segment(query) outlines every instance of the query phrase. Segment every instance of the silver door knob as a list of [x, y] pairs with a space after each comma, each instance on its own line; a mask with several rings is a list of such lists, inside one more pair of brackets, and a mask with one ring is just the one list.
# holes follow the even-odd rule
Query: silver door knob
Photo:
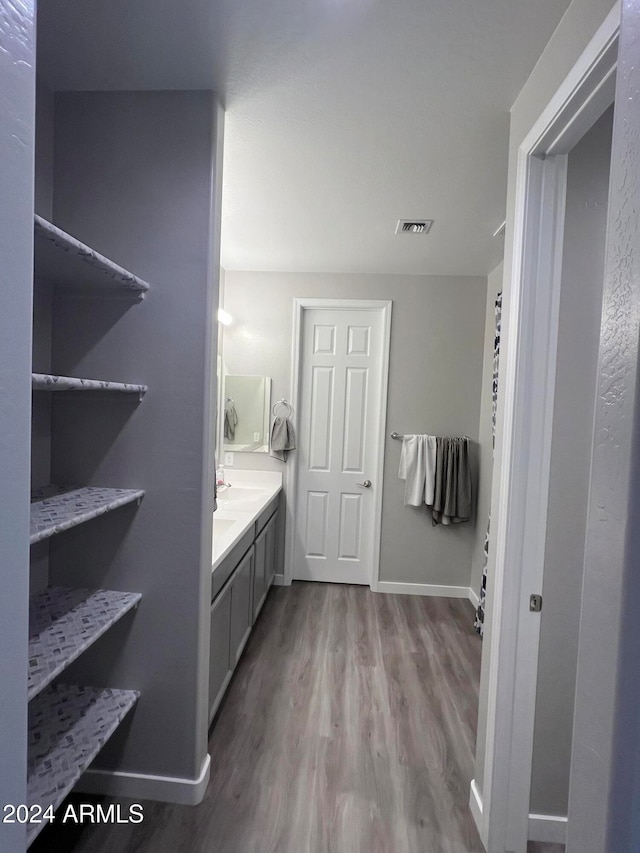
[[362, 483], [358, 483], [355, 485], [361, 486], [365, 488], [370, 488], [372, 484], [370, 480], [368, 479]]

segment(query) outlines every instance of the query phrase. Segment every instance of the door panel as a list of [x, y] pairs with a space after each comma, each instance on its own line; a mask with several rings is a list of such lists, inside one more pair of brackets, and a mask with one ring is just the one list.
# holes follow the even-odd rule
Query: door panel
[[368, 584], [372, 579], [373, 544], [375, 535], [376, 490], [381, 484], [366, 484], [374, 475], [382, 434], [386, 406], [383, 400], [384, 308], [347, 308], [331, 309], [311, 308], [303, 312], [301, 334], [297, 489], [293, 577], [299, 579]]
[[212, 719], [221, 697], [231, 668], [229, 651], [230, 641], [231, 597], [231, 586], [218, 598], [211, 608], [209, 675], [209, 723]]
[[327, 367], [314, 367], [312, 375], [312, 392], [310, 422], [309, 455], [309, 466], [311, 470], [328, 471], [330, 466], [333, 399], [333, 368]]
[[365, 434], [365, 423], [367, 396], [368, 368], [347, 368], [346, 379], [345, 423], [343, 447], [343, 472], [350, 472], [363, 473]]
[[338, 555], [340, 559], [358, 560], [360, 555], [360, 530], [362, 495], [358, 494], [343, 494], [341, 496], [340, 529]]

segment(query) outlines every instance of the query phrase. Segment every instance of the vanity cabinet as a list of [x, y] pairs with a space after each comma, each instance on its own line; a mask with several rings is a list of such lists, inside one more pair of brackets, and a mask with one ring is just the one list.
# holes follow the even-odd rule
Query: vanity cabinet
[[257, 617], [264, 603], [277, 570], [276, 548], [279, 496], [277, 494], [248, 528], [239, 541], [212, 574], [209, 679], [209, 723], [211, 723], [243, 651]]

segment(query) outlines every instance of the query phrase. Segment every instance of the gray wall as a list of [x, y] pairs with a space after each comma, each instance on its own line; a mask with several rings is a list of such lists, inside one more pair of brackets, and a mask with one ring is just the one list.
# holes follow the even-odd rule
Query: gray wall
[[[467, 434], [477, 443], [483, 358], [486, 279], [467, 277], [417, 277], [413, 276], [265, 273], [226, 271], [225, 306], [236, 322], [225, 330], [224, 359], [230, 373], [263, 373], [273, 378], [272, 399], [291, 397], [291, 346], [294, 297], [315, 297], [393, 299], [393, 310], [385, 452], [380, 579], [386, 581], [469, 587], [472, 550], [475, 540], [475, 522], [449, 527], [433, 527], [426, 511], [402, 506], [404, 484], [397, 476], [401, 443], [387, 437], [392, 430], [402, 433]], [[235, 454], [238, 467], [284, 469], [282, 464], [263, 454]]]
[[[508, 314], [510, 301], [515, 209], [515, 197], [518, 150], [525, 137], [575, 63], [610, 10], [612, 3], [608, 0], [573, 0], [549, 42], [511, 110], [508, 175], [507, 210], [507, 224], [505, 244], [505, 269], [503, 293], [503, 318], [501, 348], [501, 362], [505, 364], [509, 346]], [[491, 639], [491, 622], [493, 606], [493, 590], [490, 584], [488, 589], [479, 701], [475, 780], [481, 795], [483, 786]], [[497, 507], [499, 491], [502, 442], [502, 418], [504, 391], [504, 382], [498, 396], [498, 418], [491, 506]], [[489, 557], [489, 573], [492, 574], [495, 561], [495, 553], [490, 544]], [[495, 531], [498, 520], [494, 509], [492, 521]]]
[[541, 619], [531, 791], [531, 812], [567, 816], [575, 683], [589, 485], [603, 278], [613, 110], [609, 110], [569, 154], [556, 378], [543, 589], [544, 604]]
[[638, 521], [640, 502], [640, 408], [638, 362], [640, 350], [640, 74], [639, 63], [640, 6], [637, 0], [623, 0], [619, 44], [609, 202], [609, 227], [607, 239], [591, 483], [577, 671], [567, 853], [598, 853], [604, 851], [638, 851], [640, 842], [639, 798], [640, 790], [640, 719], [638, 633]]
[[217, 301], [220, 148], [221, 117], [211, 92], [61, 93], [56, 96], [54, 215], [56, 223], [151, 282], [151, 290], [140, 305], [121, 298], [57, 298], [54, 303], [53, 368], [59, 373], [145, 383], [150, 389], [141, 404], [110, 398], [55, 398], [53, 405], [52, 474], [54, 481], [146, 489], [141, 508], [126, 508], [51, 541], [51, 581], [137, 591], [144, 595], [138, 610], [79, 660], [71, 676], [113, 686], [138, 688], [142, 695], [134, 713], [95, 763], [100, 767], [194, 780], [206, 755], [206, 636], [209, 614], [213, 461], [210, 457], [210, 393], [215, 401], [215, 375], [210, 375], [216, 344], [213, 314]]
[[[0, 774], [0, 805], [26, 802], [26, 741], [27, 707], [26, 687], [28, 603], [29, 457], [33, 223], [35, 74], [33, 4], [4, 3], [0, 17], [0, 161], [1, 165], [0, 220], [0, 538], [2, 553], [0, 564], [0, 632], [2, 640], [0, 659], [0, 730], [2, 734], [2, 770]], [[0, 852], [8, 853], [25, 849], [25, 826], [1, 822], [0, 827]]]
[[41, 79], [37, 77], [36, 84], [36, 128], [35, 151], [35, 212], [39, 215], [50, 221], [53, 213], [53, 190], [55, 95]]
[[472, 556], [470, 585], [473, 592], [479, 595], [484, 562], [484, 544], [490, 507], [493, 464], [492, 414], [493, 404], [493, 370], [495, 327], [495, 300], [498, 293], [502, 288], [503, 272], [502, 262], [488, 275], [485, 322], [480, 416], [478, 436], [479, 450], [479, 466], [476, 528]]

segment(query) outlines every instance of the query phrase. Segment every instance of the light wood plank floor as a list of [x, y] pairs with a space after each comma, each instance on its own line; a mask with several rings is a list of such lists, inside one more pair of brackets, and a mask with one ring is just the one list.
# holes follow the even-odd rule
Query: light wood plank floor
[[[33, 853], [320, 853], [478, 853], [483, 850], [467, 805], [473, 764], [481, 643], [472, 629], [473, 610], [466, 600], [373, 594], [367, 588], [297, 582], [292, 587], [272, 589], [210, 735], [211, 780], [203, 802], [196, 808], [146, 802], [142, 825], [50, 827], [31, 848]], [[75, 794], [75, 802], [91, 800]]]

